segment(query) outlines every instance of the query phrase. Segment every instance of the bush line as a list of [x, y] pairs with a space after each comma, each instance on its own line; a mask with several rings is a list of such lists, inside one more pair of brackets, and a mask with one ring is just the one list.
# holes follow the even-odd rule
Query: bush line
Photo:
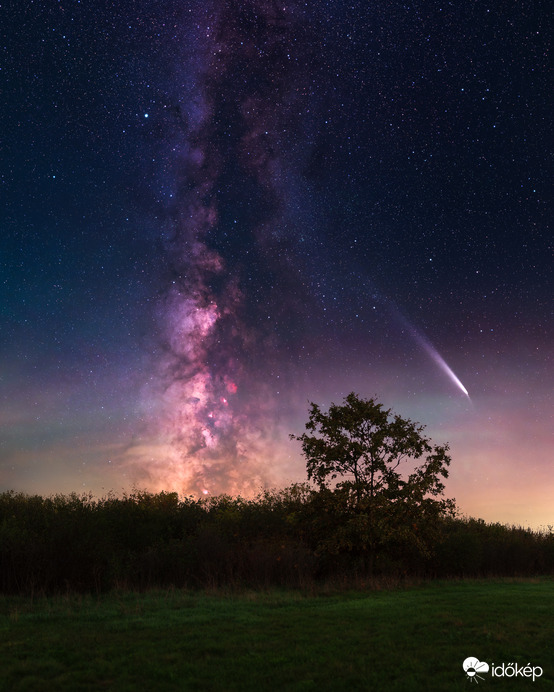
[[138, 490], [119, 498], [111, 495], [98, 500], [91, 495], [58, 495], [45, 498], [11, 491], [0, 493], [0, 592], [17, 594], [75, 592], [102, 592], [117, 589], [146, 589], [164, 587], [208, 588], [217, 587], [255, 588], [280, 587], [304, 588], [328, 582], [357, 583], [370, 576], [385, 579], [471, 577], [523, 577], [554, 574], [554, 534], [550, 527], [543, 532], [470, 518], [445, 517], [433, 525], [432, 544], [422, 552], [412, 538], [426, 527], [409, 526], [409, 540], [382, 540], [370, 564], [363, 540], [344, 538], [354, 524], [351, 516], [347, 521], [331, 503], [327, 507], [324, 496], [301, 483], [279, 490], [263, 491], [254, 499], [225, 496], [197, 499], [170, 492], [152, 493]]

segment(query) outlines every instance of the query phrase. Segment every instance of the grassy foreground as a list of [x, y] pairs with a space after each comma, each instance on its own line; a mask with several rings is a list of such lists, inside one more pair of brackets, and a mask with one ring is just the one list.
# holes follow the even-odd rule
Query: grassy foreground
[[545, 673], [538, 679], [486, 677], [480, 689], [554, 689], [553, 619], [554, 605], [554, 579], [515, 581], [438, 582], [406, 589], [304, 595], [294, 592], [243, 593], [236, 595], [174, 591], [43, 598], [0, 597], [0, 690], [20, 691], [139, 690], [380, 690], [390, 691], [475, 689], [462, 670], [462, 662], [469, 655], [490, 663], [541, 666]]

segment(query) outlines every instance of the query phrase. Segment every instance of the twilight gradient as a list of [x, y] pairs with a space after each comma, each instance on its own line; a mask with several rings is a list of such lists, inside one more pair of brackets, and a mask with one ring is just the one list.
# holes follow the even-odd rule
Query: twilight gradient
[[305, 479], [300, 449], [287, 435], [302, 432], [309, 401], [338, 403], [349, 391], [378, 398], [399, 413], [425, 424], [434, 443], [450, 442], [453, 461], [446, 491], [466, 514], [538, 527], [553, 523], [552, 241], [548, 221], [546, 34], [542, 15], [517, 6], [440, 7], [433, 3], [277, 3], [270, 0], [147, 3], [126, 1], [89, 7], [25, 8], [24, 17], [6, 16], [7, 82], [4, 230], [0, 427], [0, 488], [45, 493], [83, 491], [101, 494], [137, 486], [186, 494], [255, 493], [261, 488]]

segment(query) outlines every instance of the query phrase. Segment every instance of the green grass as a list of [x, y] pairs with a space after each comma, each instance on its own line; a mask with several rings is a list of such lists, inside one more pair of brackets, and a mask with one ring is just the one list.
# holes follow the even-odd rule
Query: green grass
[[[292, 592], [213, 594], [182, 592], [113, 593], [99, 597], [72, 596], [53, 598], [0, 597], [0, 690], [12, 691], [147, 690], [255, 690], [378, 690], [406, 692], [413, 690], [496, 690], [554, 689], [554, 583], [554, 580], [441, 582], [405, 589], [308, 595]], [[529, 664], [543, 667], [544, 675], [536, 680], [491, 678], [490, 673], [477, 689], [464, 675], [461, 664], [470, 655], [487, 662]]]

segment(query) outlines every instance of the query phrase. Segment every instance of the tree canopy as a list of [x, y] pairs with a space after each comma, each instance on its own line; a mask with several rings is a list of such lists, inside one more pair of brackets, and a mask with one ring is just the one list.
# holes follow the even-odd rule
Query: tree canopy
[[343, 510], [348, 510], [357, 515], [355, 526], [363, 526], [363, 542], [372, 549], [381, 541], [408, 535], [424, 549], [422, 527], [430, 528], [437, 518], [454, 512], [454, 501], [441, 498], [451, 461], [448, 445], [434, 445], [423, 433], [425, 426], [395, 414], [373, 398], [365, 399], [352, 392], [345, 397], [342, 406], [332, 403], [326, 413], [312, 401], [305, 433], [299, 436], [291, 435], [292, 439], [300, 440], [306, 461], [308, 479], [317, 483], [321, 491], [332, 491]]

